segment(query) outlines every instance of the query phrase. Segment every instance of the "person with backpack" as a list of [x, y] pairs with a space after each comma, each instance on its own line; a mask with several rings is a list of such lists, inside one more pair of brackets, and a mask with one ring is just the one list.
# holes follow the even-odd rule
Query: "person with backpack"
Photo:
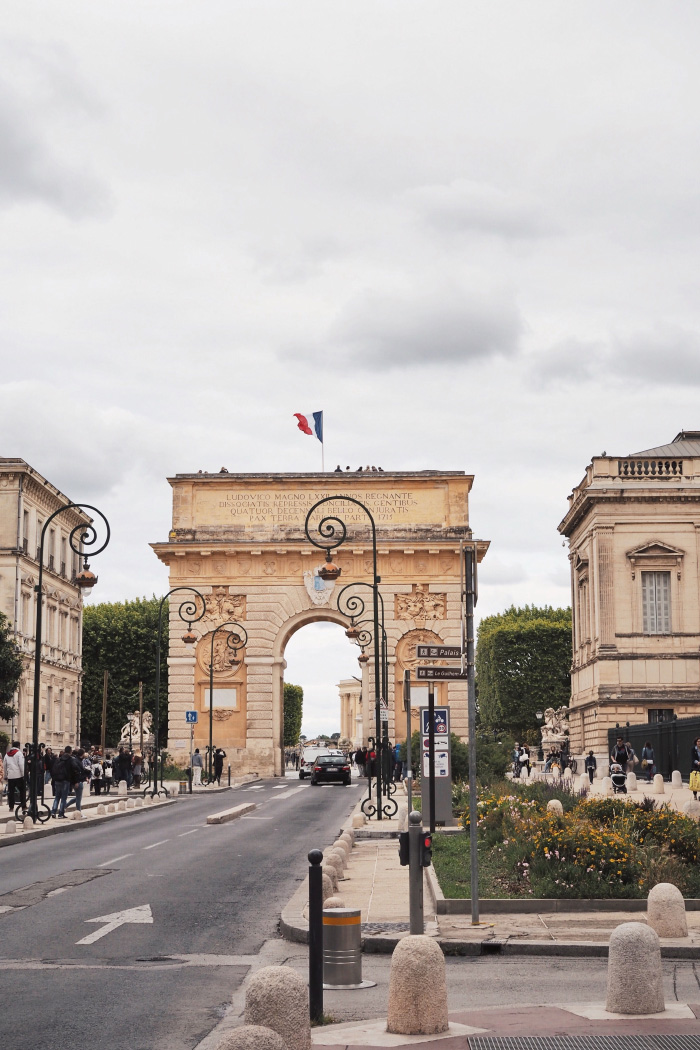
[[645, 742], [641, 755], [641, 766], [644, 770], [646, 774], [647, 782], [651, 782], [656, 770], [654, 750], [650, 741]]
[[103, 763], [104, 785], [104, 790], [105, 794], [109, 794], [111, 790], [113, 775], [112, 759], [107, 755]]
[[594, 750], [590, 750], [584, 761], [584, 766], [585, 770], [588, 774], [590, 783], [592, 785], [597, 767], [597, 761], [593, 751]]

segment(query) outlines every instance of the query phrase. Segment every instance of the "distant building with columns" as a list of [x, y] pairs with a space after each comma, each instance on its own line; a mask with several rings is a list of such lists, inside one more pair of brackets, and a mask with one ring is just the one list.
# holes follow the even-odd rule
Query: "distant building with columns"
[[367, 734], [367, 730], [363, 725], [362, 702], [362, 682], [356, 678], [343, 679], [338, 685], [340, 704], [340, 728], [341, 740], [349, 740], [355, 748], [362, 746], [364, 740]]
[[575, 753], [591, 749], [607, 751], [607, 728], [643, 723], [700, 715], [700, 431], [682, 431], [669, 444], [627, 455], [594, 457], [569, 498], [569, 509], [558, 530], [568, 540], [571, 571], [573, 642], [570, 718], [571, 745]]

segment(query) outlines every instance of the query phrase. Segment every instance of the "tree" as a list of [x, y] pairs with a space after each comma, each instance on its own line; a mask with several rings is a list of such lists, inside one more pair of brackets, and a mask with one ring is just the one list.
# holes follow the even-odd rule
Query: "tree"
[[305, 737], [300, 738], [300, 732], [302, 721], [303, 697], [303, 687], [285, 682], [283, 698], [284, 706], [284, 737], [283, 742], [285, 747], [294, 747]]
[[503, 613], [484, 618], [479, 625], [476, 658], [480, 721], [482, 726], [521, 737], [537, 726], [536, 711], [568, 704], [570, 699], [570, 672], [572, 653], [570, 609], [537, 608], [528, 606], [517, 608], [513, 606]]
[[10, 721], [17, 711], [14, 705], [14, 697], [24, 669], [22, 659], [17, 650], [11, 634], [11, 625], [6, 617], [0, 612], [0, 721]]
[[[109, 671], [106, 742], [108, 746], [115, 746], [119, 739], [121, 726], [127, 721], [127, 713], [138, 710], [138, 681], [143, 681], [144, 711], [155, 711], [155, 679], [156, 645], [160, 599], [154, 596], [118, 603], [106, 603], [85, 607], [83, 615], [83, 683], [81, 713], [81, 736], [93, 743], [99, 742], [101, 733], [103, 683], [104, 670]], [[168, 611], [164, 608], [161, 641], [160, 717], [160, 737], [165, 740], [167, 733], [168, 664]]]

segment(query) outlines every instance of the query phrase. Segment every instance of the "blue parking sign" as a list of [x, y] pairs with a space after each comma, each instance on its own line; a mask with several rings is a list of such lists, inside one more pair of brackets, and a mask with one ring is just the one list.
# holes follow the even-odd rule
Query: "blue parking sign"
[[186, 723], [191, 724], [196, 724], [198, 720], [198, 715], [197, 711], [192, 710], [185, 712], [186, 719]]

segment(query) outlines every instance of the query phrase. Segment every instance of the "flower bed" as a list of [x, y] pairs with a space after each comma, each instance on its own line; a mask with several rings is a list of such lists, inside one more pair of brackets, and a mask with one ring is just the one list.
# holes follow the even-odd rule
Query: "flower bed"
[[[665, 805], [657, 809], [650, 799], [640, 804], [624, 798], [570, 798], [562, 817], [547, 811], [545, 798], [528, 787], [509, 788], [483, 795], [478, 802], [478, 832], [480, 861], [490, 875], [486, 895], [497, 896], [552, 898], [645, 898], [652, 886], [662, 881], [674, 882], [686, 896], [700, 896], [700, 825]], [[468, 868], [462, 881], [456, 876], [462, 855], [466, 865], [468, 845], [467, 836], [459, 836], [451, 843], [437, 835], [434, 841], [435, 865], [439, 880], [445, 879], [444, 893], [459, 896], [469, 896]], [[468, 830], [468, 807], [462, 816], [462, 825]]]

